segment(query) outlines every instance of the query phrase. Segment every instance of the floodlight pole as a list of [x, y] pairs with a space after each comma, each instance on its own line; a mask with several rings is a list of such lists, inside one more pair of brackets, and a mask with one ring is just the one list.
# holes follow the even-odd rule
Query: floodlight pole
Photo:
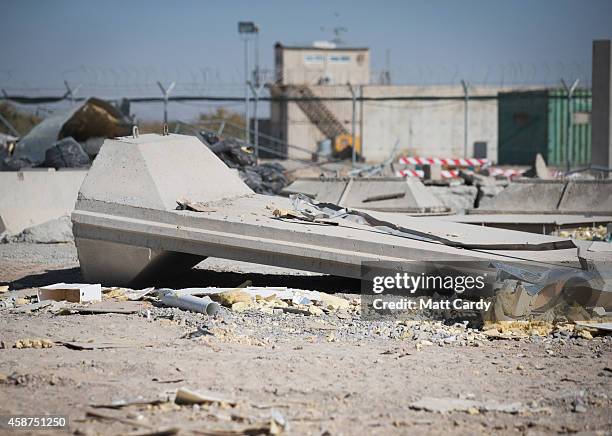
[[256, 159], [260, 158], [259, 157], [259, 134], [258, 111], [258, 103], [260, 95], [262, 91], [265, 86], [265, 83], [258, 85], [250, 81], [246, 81], [254, 97], [254, 112], [253, 116], [254, 120], [254, 151]]
[[[248, 48], [249, 35], [254, 33], [257, 40], [259, 29], [254, 22], [238, 22], [238, 33], [244, 37], [244, 56], [245, 90], [245, 133], [246, 143], [250, 145], [250, 119], [249, 96], [249, 84], [250, 78]], [[256, 52], [256, 63], [258, 63], [258, 55]], [[258, 85], [259, 79], [255, 79]], [[259, 42], [256, 40], [257, 46]], [[255, 66], [258, 70], [258, 65]]]

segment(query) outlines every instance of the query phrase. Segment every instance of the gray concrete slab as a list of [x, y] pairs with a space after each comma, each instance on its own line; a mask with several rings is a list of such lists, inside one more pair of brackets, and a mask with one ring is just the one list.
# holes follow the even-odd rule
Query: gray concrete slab
[[446, 206], [422, 184], [421, 180], [398, 177], [387, 177], [367, 178], [305, 178], [297, 180], [283, 190], [284, 195], [302, 193], [319, 202], [327, 202], [347, 207], [368, 210], [406, 213], [416, 215], [425, 214], [432, 215], [451, 213], [451, 208]]
[[479, 208], [468, 210], [468, 214], [551, 214], [612, 215], [612, 181], [608, 180], [535, 180], [519, 180], [511, 184], [495, 197], [483, 199]]
[[[577, 263], [577, 248], [536, 251], [544, 245], [564, 243], [567, 239], [496, 229], [478, 229], [470, 225], [382, 212], [371, 212], [371, 216], [426, 234], [464, 243], [478, 245], [479, 249], [454, 248], [447, 245], [391, 235], [367, 226], [349, 223], [335, 226], [274, 218], [274, 209], [293, 209], [289, 199], [255, 194], [228, 168], [194, 137], [142, 135], [139, 139], [123, 138], [106, 142], [85, 181], [72, 217], [76, 244], [85, 280], [117, 285], [131, 284], [142, 276], [153, 281], [154, 276], [188, 268], [208, 256], [359, 278], [361, 261], [376, 261], [502, 259], [524, 259], [537, 262]], [[172, 203], [180, 196], [208, 204], [207, 212], [175, 210]], [[605, 253], [590, 253], [591, 256], [610, 256]], [[502, 249], [510, 246], [522, 249]]]
[[542, 234], [553, 234], [561, 230], [568, 229], [574, 229], [580, 227], [594, 227], [607, 224], [612, 222], [612, 215], [604, 216], [597, 216], [554, 214], [470, 214], [468, 215], [452, 215], [440, 217], [441, 220], [475, 225], [513, 230]]
[[563, 181], [517, 181], [512, 183], [496, 196], [491, 198], [483, 198], [478, 209], [472, 209], [469, 213], [493, 213], [497, 212], [508, 213], [545, 213], [548, 211], [556, 211], [566, 183]]
[[450, 209], [431, 193], [427, 189], [420, 180], [407, 178], [361, 178], [353, 180], [340, 206], [378, 211], [423, 214], [430, 214], [449, 213]]
[[346, 188], [348, 182], [348, 178], [299, 178], [283, 189], [283, 195], [287, 195], [301, 193], [308, 196], [313, 199], [320, 202], [328, 202], [338, 204]]
[[46, 169], [30, 169], [22, 171], [6, 171], [0, 172], [0, 224], [0, 232], [5, 231], [12, 234], [17, 234], [26, 229], [63, 216], [68, 216], [74, 208], [79, 190], [87, 172], [86, 170], [58, 170]]
[[559, 212], [566, 213], [612, 214], [612, 180], [585, 180], [581, 181], [569, 181], [566, 187], [558, 207]]

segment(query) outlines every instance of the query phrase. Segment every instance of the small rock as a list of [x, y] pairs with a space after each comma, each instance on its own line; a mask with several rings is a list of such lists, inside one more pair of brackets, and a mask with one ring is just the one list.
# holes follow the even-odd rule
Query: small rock
[[587, 409], [582, 398], [579, 397], [574, 400], [573, 405], [572, 411], [575, 413], [583, 413], [587, 412]]

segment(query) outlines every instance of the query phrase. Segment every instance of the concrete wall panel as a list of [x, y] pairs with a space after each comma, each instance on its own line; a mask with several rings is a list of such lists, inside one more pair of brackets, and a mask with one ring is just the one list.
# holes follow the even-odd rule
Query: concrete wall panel
[[0, 172], [0, 221], [5, 228], [0, 227], [0, 232], [4, 230], [13, 234], [18, 233], [25, 229], [71, 213], [74, 208], [78, 192], [87, 172], [86, 170], [62, 170], [58, 171], [45, 169], [43, 170], [31, 170], [15, 172]]

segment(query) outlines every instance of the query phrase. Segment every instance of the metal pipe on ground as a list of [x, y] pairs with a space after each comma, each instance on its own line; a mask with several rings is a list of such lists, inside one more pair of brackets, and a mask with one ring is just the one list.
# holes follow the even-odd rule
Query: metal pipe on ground
[[214, 315], [219, 311], [220, 307], [219, 303], [212, 301], [209, 296], [201, 297], [196, 297], [192, 295], [185, 295], [179, 296], [171, 290], [160, 291], [160, 299], [163, 304], [170, 307], [176, 307], [185, 310], [201, 313], [208, 315]]

